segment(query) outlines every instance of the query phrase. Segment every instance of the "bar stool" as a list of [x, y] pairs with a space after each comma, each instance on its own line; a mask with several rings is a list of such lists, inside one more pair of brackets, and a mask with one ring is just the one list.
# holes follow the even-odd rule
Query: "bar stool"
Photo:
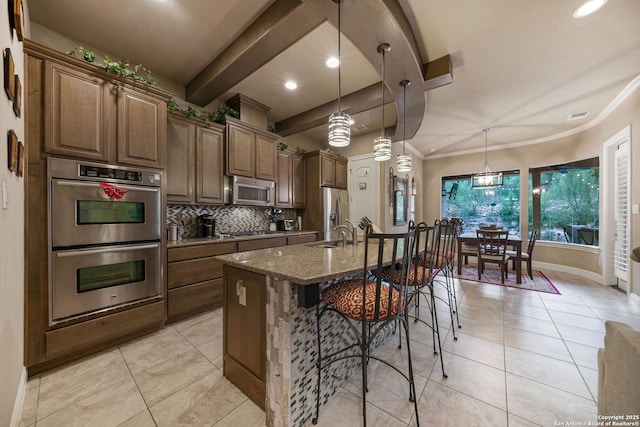
[[[452, 335], [454, 340], [458, 339], [456, 335], [456, 329], [454, 325], [454, 313], [457, 327], [461, 329], [458, 313], [458, 306], [457, 295], [454, 278], [454, 269], [455, 265], [457, 242], [456, 244], [458, 224], [456, 221], [448, 221], [447, 219], [435, 220], [434, 225], [440, 227], [439, 245], [435, 262], [432, 272], [434, 276], [434, 280], [442, 286], [446, 292], [446, 299], [440, 296], [435, 296], [448, 306], [450, 314]], [[443, 278], [438, 279], [439, 276]]]
[[[364, 426], [366, 426], [367, 367], [369, 359], [377, 360], [392, 368], [406, 379], [409, 385], [409, 401], [413, 402], [417, 425], [419, 425], [416, 391], [414, 382], [406, 308], [408, 295], [408, 276], [409, 256], [413, 250], [414, 233], [410, 232], [395, 234], [373, 233], [370, 224], [365, 231], [364, 250], [365, 254], [362, 274], [355, 278], [337, 282], [330, 285], [322, 291], [322, 301], [316, 307], [318, 354], [317, 366], [316, 411], [312, 424], [318, 423], [322, 378], [322, 371], [335, 362], [356, 358], [360, 360], [362, 379], [362, 413]], [[406, 374], [397, 367], [371, 353], [373, 343], [397, 320], [403, 325], [407, 344], [407, 353], [408, 373]], [[324, 355], [322, 345], [322, 322], [337, 319], [345, 328], [347, 333], [339, 337], [347, 343], [343, 346]], [[388, 264], [393, 277], [398, 274], [399, 280], [394, 286], [383, 280], [383, 268]], [[336, 327], [331, 328], [332, 335], [336, 333]]]

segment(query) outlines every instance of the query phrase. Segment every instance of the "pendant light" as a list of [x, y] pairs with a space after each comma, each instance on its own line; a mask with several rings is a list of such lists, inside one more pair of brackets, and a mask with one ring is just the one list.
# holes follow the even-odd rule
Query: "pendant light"
[[399, 83], [403, 88], [403, 140], [402, 145], [403, 151], [401, 155], [399, 154], [397, 157], [398, 172], [410, 172], [411, 170], [412, 162], [411, 155], [406, 153], [406, 93], [406, 89], [411, 83], [411, 81], [405, 79]]
[[501, 187], [503, 184], [503, 176], [501, 172], [492, 172], [489, 166], [487, 158], [487, 134], [490, 129], [486, 127], [483, 131], [485, 135], [485, 158], [484, 171], [480, 173], [472, 175], [471, 181], [471, 185], [473, 189], [487, 189]]
[[343, 0], [332, 0], [338, 4], [338, 99], [338, 111], [332, 114], [329, 118], [329, 125], [328, 144], [334, 147], [347, 147], [350, 143], [350, 136], [352, 120], [350, 116], [341, 110], [341, 26], [341, 11], [340, 4]]
[[374, 160], [379, 161], [385, 161], [391, 159], [391, 139], [385, 136], [384, 109], [385, 103], [384, 104], [385, 80], [385, 56], [391, 50], [391, 46], [387, 43], [383, 43], [378, 46], [377, 51], [382, 54], [382, 80], [381, 84], [382, 94], [382, 113], [381, 136], [375, 139], [373, 148], [374, 152]]

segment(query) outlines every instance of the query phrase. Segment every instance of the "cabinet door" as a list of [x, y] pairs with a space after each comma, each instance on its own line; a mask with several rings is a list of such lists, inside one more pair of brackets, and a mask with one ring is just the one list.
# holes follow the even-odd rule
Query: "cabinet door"
[[224, 203], [224, 171], [224, 141], [222, 130], [201, 128], [199, 126], [196, 131], [197, 136], [196, 151], [196, 202], [203, 203], [220, 204]]
[[237, 126], [234, 124], [227, 125], [227, 172], [231, 175], [238, 175], [250, 177], [254, 177], [255, 153], [255, 133], [247, 129]]
[[100, 161], [109, 161], [109, 129], [107, 105], [109, 85], [102, 79], [62, 65], [45, 61], [44, 104], [44, 148], [47, 153], [77, 157]]
[[320, 155], [321, 165], [321, 186], [335, 186], [335, 160], [332, 156], [328, 156]]
[[335, 186], [339, 188], [347, 189], [347, 177], [348, 173], [347, 166], [347, 160], [342, 158], [337, 158], [335, 164]]
[[167, 202], [193, 202], [195, 158], [194, 148], [195, 142], [195, 125], [181, 120], [170, 117], [167, 124], [167, 147], [166, 182]]
[[117, 106], [117, 162], [126, 164], [159, 168], [164, 168], [164, 162], [166, 139], [166, 103], [160, 100], [126, 88], [118, 87]]
[[290, 153], [282, 151], [278, 151], [277, 156], [277, 168], [276, 191], [276, 200], [275, 202], [276, 206], [285, 207], [292, 207], [292, 160], [292, 156]]
[[256, 160], [255, 177], [259, 179], [263, 179], [275, 181], [276, 177], [277, 151], [277, 138], [260, 134], [256, 134]]
[[306, 205], [305, 191], [306, 179], [305, 164], [301, 156], [296, 154], [292, 156], [292, 199], [293, 207], [298, 208], [304, 208]]

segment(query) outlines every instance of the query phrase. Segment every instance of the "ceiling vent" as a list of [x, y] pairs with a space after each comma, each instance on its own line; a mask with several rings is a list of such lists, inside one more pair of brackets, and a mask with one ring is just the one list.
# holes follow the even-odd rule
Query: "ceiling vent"
[[583, 112], [570, 114], [566, 120], [569, 121], [577, 120], [582, 119], [586, 117], [590, 114], [591, 111], [585, 111], [587, 112]]
[[368, 129], [368, 127], [364, 124], [357, 124], [359, 125], [355, 125], [352, 129], [355, 131], [362, 131]]

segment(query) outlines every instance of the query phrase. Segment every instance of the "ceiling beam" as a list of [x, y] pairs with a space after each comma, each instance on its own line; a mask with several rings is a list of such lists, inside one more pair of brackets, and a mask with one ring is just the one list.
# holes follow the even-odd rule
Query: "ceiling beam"
[[[341, 7], [342, 20], [349, 24], [342, 26], [341, 31], [377, 69], [381, 69], [382, 56], [376, 51], [379, 43], [389, 43], [392, 49], [387, 56], [385, 91], [385, 101], [396, 103], [396, 111], [405, 121], [407, 139], [413, 137], [420, 127], [426, 106], [424, 91], [452, 82], [450, 61], [448, 56], [424, 65], [410, 24], [398, 0], [342, 0]], [[328, 21], [337, 28], [337, 8], [334, 0], [277, 0], [259, 17], [220, 55], [186, 85], [186, 100], [198, 105], [206, 105], [249, 76], [323, 22]], [[327, 123], [331, 113], [335, 112], [338, 102], [334, 100], [283, 120], [275, 124], [280, 134], [285, 136], [301, 132]], [[343, 110], [352, 115], [381, 106], [380, 82], [342, 97]], [[405, 78], [413, 82], [406, 90], [406, 115], [403, 109], [403, 89], [399, 84]], [[402, 139], [400, 125], [390, 129], [392, 141]]]

